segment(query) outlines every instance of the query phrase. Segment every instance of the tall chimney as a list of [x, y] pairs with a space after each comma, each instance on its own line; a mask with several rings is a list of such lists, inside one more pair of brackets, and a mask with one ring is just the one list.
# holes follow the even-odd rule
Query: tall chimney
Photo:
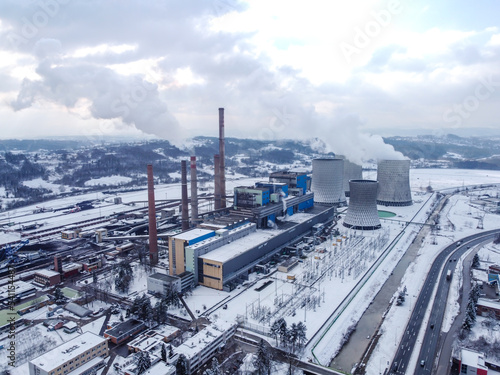
[[214, 209], [216, 210], [221, 208], [221, 199], [220, 178], [220, 157], [218, 154], [214, 155]]
[[225, 148], [224, 125], [224, 108], [219, 108], [219, 145], [220, 167], [220, 184], [221, 204], [221, 208], [226, 208], [226, 194], [225, 171]]
[[198, 208], [197, 185], [197, 179], [196, 160], [196, 156], [191, 156], [190, 162], [191, 174], [191, 219], [192, 223], [196, 221], [198, 218]]
[[189, 229], [189, 223], [188, 204], [187, 181], [187, 163], [184, 159], [181, 163], [181, 183], [182, 205], [182, 211], [181, 215], [182, 221], [182, 231]]
[[154, 189], [153, 167], [150, 163], [147, 166], [148, 194], [148, 202], [149, 234], [149, 242], [150, 264], [155, 266], [158, 262], [158, 249], [157, 238], [156, 215]]

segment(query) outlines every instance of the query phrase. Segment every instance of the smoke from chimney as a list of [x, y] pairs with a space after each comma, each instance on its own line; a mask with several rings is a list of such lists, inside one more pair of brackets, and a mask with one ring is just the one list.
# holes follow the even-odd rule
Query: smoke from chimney
[[158, 262], [158, 251], [157, 238], [156, 215], [155, 204], [154, 187], [153, 168], [151, 164], [148, 164], [147, 167], [148, 192], [148, 207], [149, 229], [149, 245], [150, 261], [151, 265], [156, 265]]
[[198, 208], [197, 185], [197, 177], [196, 160], [196, 156], [191, 156], [190, 162], [191, 172], [191, 221], [194, 222], [198, 219]]
[[214, 156], [214, 209], [216, 210], [221, 208], [221, 199], [220, 178], [220, 158], [218, 154], [217, 154], [215, 155]]
[[181, 215], [182, 223], [182, 231], [189, 229], [189, 223], [188, 204], [187, 181], [187, 163], [184, 159], [181, 163], [181, 183], [182, 205]]
[[221, 208], [226, 208], [226, 195], [225, 172], [225, 148], [224, 125], [224, 108], [219, 108], [219, 145], [220, 167], [220, 178], [219, 176], [220, 182]]

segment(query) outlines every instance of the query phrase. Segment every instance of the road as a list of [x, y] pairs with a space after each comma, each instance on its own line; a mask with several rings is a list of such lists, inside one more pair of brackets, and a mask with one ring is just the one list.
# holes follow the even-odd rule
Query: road
[[[432, 364], [436, 355], [439, 334], [446, 304], [442, 302], [446, 300], [449, 288], [449, 283], [446, 279], [446, 273], [449, 268], [453, 273], [456, 263], [453, 259], [457, 259], [467, 250], [467, 246], [472, 246], [485, 240], [487, 236], [493, 238], [500, 230], [493, 230], [469, 236], [461, 240], [461, 247], [454, 243], [446, 247], [435, 259], [428, 274], [418, 298], [404, 333], [398, 349], [390, 368], [393, 374], [404, 374], [408, 373], [423, 374], [430, 374], [432, 370]], [[439, 284], [438, 289], [429, 321], [429, 328], [422, 344], [422, 349], [417, 366], [414, 372], [408, 370], [408, 365], [425, 315], [428, 308], [433, 290], [439, 278]], [[425, 366], [420, 366], [420, 360], [425, 360]], [[440, 271], [444, 264], [444, 269], [441, 274]]]

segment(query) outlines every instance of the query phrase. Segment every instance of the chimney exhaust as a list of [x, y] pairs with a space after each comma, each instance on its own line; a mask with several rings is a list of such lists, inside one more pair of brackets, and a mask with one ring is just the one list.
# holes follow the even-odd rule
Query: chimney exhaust
[[158, 249], [157, 238], [156, 215], [155, 204], [154, 187], [153, 168], [151, 164], [147, 164], [147, 169], [148, 191], [148, 202], [149, 234], [149, 242], [150, 264], [155, 266], [158, 262]]

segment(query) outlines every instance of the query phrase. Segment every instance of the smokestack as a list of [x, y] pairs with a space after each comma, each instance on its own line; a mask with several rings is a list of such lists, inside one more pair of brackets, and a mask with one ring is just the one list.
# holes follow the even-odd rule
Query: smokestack
[[197, 185], [197, 179], [196, 160], [196, 156], [191, 156], [191, 165], [190, 163], [191, 171], [191, 221], [194, 222], [198, 219], [198, 208]]
[[149, 242], [150, 264], [155, 266], [158, 262], [158, 249], [157, 238], [156, 215], [155, 204], [154, 187], [153, 168], [151, 164], [147, 164], [147, 169], [148, 191], [148, 206], [149, 228]]
[[188, 205], [187, 182], [187, 163], [184, 159], [181, 163], [181, 183], [182, 205], [182, 231], [189, 229], [189, 222]]
[[220, 178], [220, 157], [217, 153], [215, 156], [214, 154], [214, 209], [217, 209], [216, 210], [221, 208], [221, 199]]
[[220, 167], [220, 178], [219, 176], [220, 182], [221, 208], [226, 208], [226, 195], [225, 172], [225, 149], [224, 126], [224, 108], [219, 108], [219, 145]]

